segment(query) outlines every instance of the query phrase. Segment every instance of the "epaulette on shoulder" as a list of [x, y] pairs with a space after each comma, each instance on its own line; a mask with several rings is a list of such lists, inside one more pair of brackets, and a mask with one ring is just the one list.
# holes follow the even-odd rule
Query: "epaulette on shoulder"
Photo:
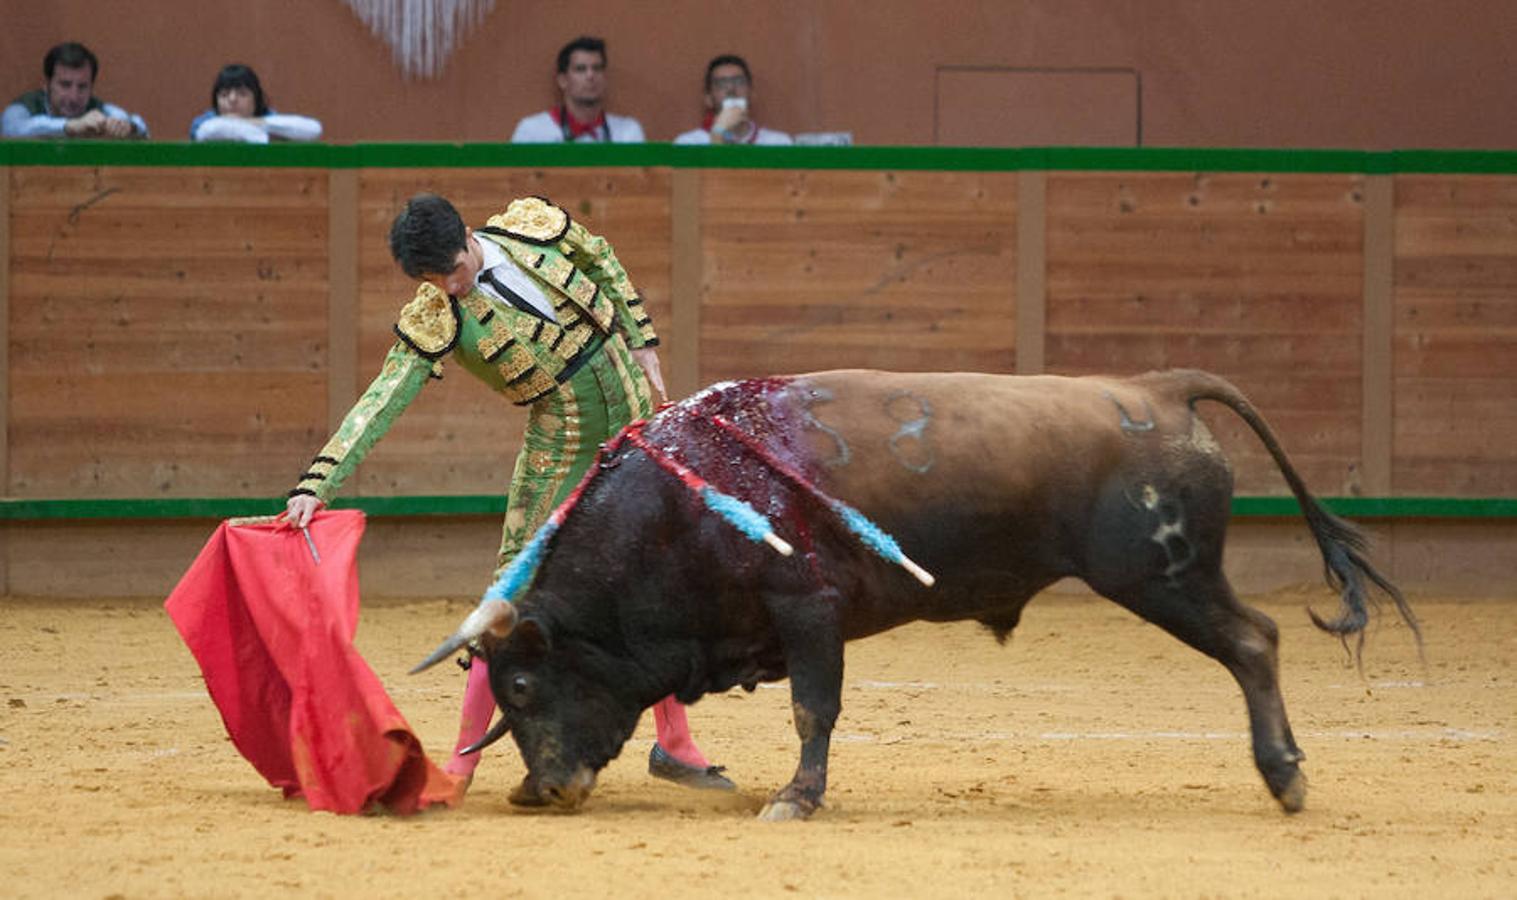
[[451, 351], [458, 341], [460, 329], [459, 311], [455, 302], [441, 289], [430, 283], [422, 283], [417, 289], [415, 297], [402, 310], [395, 326], [395, 332], [402, 340], [423, 357], [434, 360]]
[[539, 245], [552, 245], [563, 239], [571, 225], [570, 215], [564, 210], [541, 197], [527, 197], [512, 201], [504, 213], [491, 217], [488, 221], [488, 225], [501, 230], [509, 237]]

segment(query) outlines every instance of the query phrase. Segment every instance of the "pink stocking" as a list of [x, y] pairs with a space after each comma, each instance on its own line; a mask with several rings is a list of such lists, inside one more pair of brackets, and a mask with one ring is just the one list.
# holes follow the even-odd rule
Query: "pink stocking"
[[459, 776], [472, 776], [483, 752], [462, 756], [457, 755], [457, 751], [478, 741], [486, 732], [496, 708], [495, 701], [490, 689], [487, 666], [484, 660], [476, 657], [471, 662], [463, 702], [459, 732], [454, 753], [443, 768], [446, 773]]
[[672, 695], [654, 704], [653, 709], [658, 744], [671, 756], [681, 762], [703, 769], [710, 765], [695, 743], [690, 733], [685, 708]]

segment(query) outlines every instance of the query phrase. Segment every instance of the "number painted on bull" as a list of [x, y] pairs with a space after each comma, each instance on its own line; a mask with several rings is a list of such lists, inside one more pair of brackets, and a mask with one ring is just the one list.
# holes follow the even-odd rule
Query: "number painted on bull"
[[816, 416], [813, 406], [818, 402], [830, 402], [833, 398], [830, 392], [818, 389], [806, 392], [802, 417], [805, 426], [827, 436], [835, 444], [836, 452], [829, 456], [819, 458], [817, 463], [829, 469], [847, 465], [851, 459], [851, 453], [848, 443], [837, 430], [821, 422]]
[[918, 474], [927, 474], [933, 467], [935, 455], [927, 436], [927, 431], [932, 419], [931, 405], [927, 400], [908, 391], [898, 391], [888, 395], [885, 401], [886, 414], [901, 425], [889, 441], [892, 454], [903, 467]]
[[1195, 559], [1195, 550], [1186, 536], [1183, 510], [1178, 501], [1162, 497], [1152, 484], [1144, 484], [1141, 489], [1140, 498], [1135, 504], [1152, 513], [1155, 519], [1155, 528], [1149, 538], [1164, 551], [1168, 561], [1164, 576], [1172, 579], [1187, 568]]
[[1121, 420], [1120, 427], [1127, 432], [1145, 432], [1152, 431], [1155, 427], [1153, 409], [1145, 398], [1144, 406], [1148, 419], [1140, 422], [1132, 419], [1123, 404], [1113, 395], [1109, 392], [1105, 392], [1105, 396], [1116, 406]]

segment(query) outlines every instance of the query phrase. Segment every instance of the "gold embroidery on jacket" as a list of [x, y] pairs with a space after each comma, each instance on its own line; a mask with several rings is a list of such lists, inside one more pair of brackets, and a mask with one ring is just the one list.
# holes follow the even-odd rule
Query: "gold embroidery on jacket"
[[592, 309], [600, 293], [600, 288], [594, 281], [587, 277], [580, 277], [571, 282], [568, 292], [578, 304], [587, 309]]
[[460, 304], [481, 324], [487, 323], [494, 315], [495, 310], [481, 290], [475, 288], [459, 299]]
[[457, 311], [452, 301], [444, 291], [429, 283], [418, 285], [416, 296], [402, 310], [395, 327], [397, 333], [417, 352], [430, 359], [443, 355], [453, 348], [458, 338], [459, 326]]
[[525, 372], [513, 374], [506, 372], [507, 367], [503, 364], [501, 368], [502, 375], [507, 378], [507, 392], [517, 404], [529, 403], [559, 387], [559, 382], [540, 368], [533, 366]]
[[506, 347], [497, 369], [508, 383], [536, 365], [536, 360], [531, 352], [521, 345], [514, 342]]
[[477, 349], [481, 357], [487, 362], [493, 362], [498, 355], [509, 345], [515, 342], [515, 338], [510, 329], [497, 319], [490, 323], [489, 331], [481, 336], [477, 342]]
[[571, 221], [566, 211], [539, 197], [528, 197], [514, 200], [503, 214], [491, 218], [487, 224], [506, 230], [514, 237], [538, 243], [555, 243], [563, 238], [569, 229]]
[[607, 296], [597, 287], [590, 300], [586, 305], [587, 310], [603, 332], [610, 332], [615, 316], [615, 309]]
[[567, 365], [589, 341], [591, 335], [583, 329], [563, 332], [557, 346], [553, 351], [556, 372], [561, 372]]
[[536, 274], [558, 290], [563, 290], [565, 285], [571, 280], [578, 271], [570, 260], [560, 255], [555, 254], [550, 256], [546, 255], [542, 263], [534, 267]]

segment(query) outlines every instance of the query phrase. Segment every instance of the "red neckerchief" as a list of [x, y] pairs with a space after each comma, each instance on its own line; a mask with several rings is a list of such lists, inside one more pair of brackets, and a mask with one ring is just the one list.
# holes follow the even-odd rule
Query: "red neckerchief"
[[608, 134], [605, 114], [603, 110], [596, 119], [588, 123], [580, 123], [572, 115], [568, 115], [564, 107], [560, 106], [549, 110], [550, 115], [556, 124], [562, 128], [567, 120], [569, 140], [574, 141], [584, 135], [596, 136], [604, 128]]

